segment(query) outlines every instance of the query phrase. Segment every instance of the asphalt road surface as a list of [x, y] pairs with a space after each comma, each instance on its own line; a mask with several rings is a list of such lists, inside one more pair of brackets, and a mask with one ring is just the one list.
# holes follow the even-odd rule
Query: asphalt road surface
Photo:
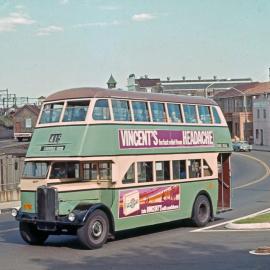
[[[222, 227], [215, 230], [206, 230], [199, 232], [192, 232], [195, 228], [190, 227], [188, 222], [180, 222], [159, 226], [154, 226], [143, 229], [130, 231], [119, 234], [116, 240], [108, 242], [102, 249], [90, 251], [81, 247], [76, 237], [64, 236], [56, 236], [50, 237], [44, 246], [30, 246], [24, 243], [21, 239], [17, 228], [18, 224], [8, 214], [0, 215], [0, 269], [6, 270], [21, 269], [25, 270], [80, 269], [129, 269], [167, 269], [210, 269], [214, 270], [225, 269], [270, 269], [270, 256], [257, 256], [249, 254], [249, 251], [261, 246], [270, 245], [270, 231], [245, 231], [237, 232], [227, 231]], [[263, 178], [267, 169], [261, 162], [239, 154], [234, 154], [232, 158], [233, 196], [233, 206], [234, 210], [220, 215], [211, 225], [215, 225], [233, 218], [252, 213], [270, 207], [270, 176]], [[263, 161], [270, 167], [270, 153], [255, 151], [248, 155]]]

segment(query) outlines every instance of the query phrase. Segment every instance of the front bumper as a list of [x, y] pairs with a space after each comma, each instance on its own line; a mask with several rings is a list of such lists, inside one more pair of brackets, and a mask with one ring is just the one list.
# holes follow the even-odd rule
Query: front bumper
[[84, 225], [84, 215], [85, 217], [87, 211], [85, 211], [75, 212], [76, 217], [74, 221], [71, 222], [68, 218], [68, 216], [56, 216], [54, 220], [49, 220], [39, 219], [37, 214], [23, 212], [19, 210], [17, 215], [15, 218], [17, 221], [31, 223], [37, 225], [37, 229], [39, 230], [51, 232], [49, 233], [54, 234], [62, 234], [66, 233], [68, 234], [72, 234], [76, 233], [77, 229], [82, 226]]

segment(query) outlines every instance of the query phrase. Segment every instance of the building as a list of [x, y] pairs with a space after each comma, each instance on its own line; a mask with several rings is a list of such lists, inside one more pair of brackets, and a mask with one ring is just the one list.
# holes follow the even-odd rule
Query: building
[[109, 89], [113, 89], [116, 88], [117, 81], [116, 83], [116, 81], [112, 75], [112, 73], [107, 83], [107, 85]]
[[24, 105], [24, 106], [18, 109], [17, 110], [14, 114], [13, 122], [14, 130], [14, 138], [19, 140], [20, 141], [25, 138], [30, 139], [32, 135], [33, 130], [36, 124], [40, 110], [40, 108], [35, 105]]
[[184, 77], [180, 80], [171, 80], [168, 76], [166, 80], [162, 80], [158, 78], [150, 78], [146, 75], [143, 77], [137, 79], [134, 74], [130, 74], [128, 80], [128, 90], [130, 91], [153, 92], [183, 95], [202, 96], [212, 97], [216, 94], [223, 91], [228, 90], [232, 87], [236, 87], [239, 85], [246, 83], [252, 83], [251, 78], [227, 79], [219, 79], [215, 76], [211, 79], [203, 79], [199, 76], [197, 80], [188, 80]]
[[270, 82], [254, 82], [240, 85], [233, 87], [229, 90], [221, 92], [214, 96], [214, 100], [218, 103], [221, 108], [223, 112], [229, 128], [233, 139], [247, 140], [253, 144], [253, 105], [256, 99], [261, 95], [266, 93], [270, 93]]
[[254, 100], [253, 107], [253, 128], [254, 144], [270, 146], [270, 95], [266, 94], [264, 94]]

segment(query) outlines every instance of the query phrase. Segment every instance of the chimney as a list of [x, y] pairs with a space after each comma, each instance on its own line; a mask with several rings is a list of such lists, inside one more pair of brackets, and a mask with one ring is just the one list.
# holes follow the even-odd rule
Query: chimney
[[201, 80], [201, 76], [198, 76], [198, 80]]
[[183, 75], [182, 80], [185, 81], [186, 79], [185, 75], [184, 77]]
[[217, 80], [217, 76], [215, 74], [213, 77], [214, 80]]
[[168, 75], [167, 80], [168, 81], [170, 81], [170, 77]]

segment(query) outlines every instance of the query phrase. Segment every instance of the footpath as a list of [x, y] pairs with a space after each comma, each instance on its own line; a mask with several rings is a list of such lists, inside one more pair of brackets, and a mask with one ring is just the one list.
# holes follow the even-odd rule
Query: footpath
[[252, 145], [252, 150], [259, 151], [270, 152], [270, 146], [266, 146], [262, 145], [264, 146], [258, 145]]

